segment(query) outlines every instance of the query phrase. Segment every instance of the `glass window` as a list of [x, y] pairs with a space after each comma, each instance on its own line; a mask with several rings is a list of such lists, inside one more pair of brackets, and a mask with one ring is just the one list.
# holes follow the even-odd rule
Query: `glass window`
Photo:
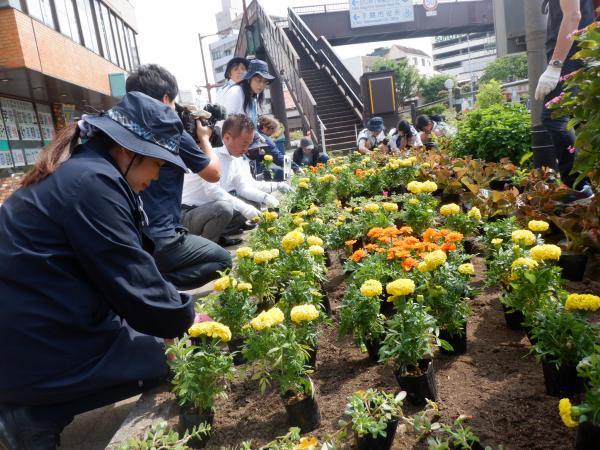
[[71, 38], [76, 42], [81, 43], [79, 31], [74, 8], [73, 0], [55, 0], [55, 4], [57, 16], [61, 33]]
[[87, 48], [99, 54], [99, 50], [94, 22], [92, 8], [91, 10], [90, 0], [76, 0], [78, 13], [79, 15], [84, 44]]
[[113, 33], [114, 45], [116, 49], [117, 63], [120, 67], [124, 67], [123, 56], [121, 49], [118, 32], [118, 29], [116, 23], [116, 18], [114, 14], [110, 13], [110, 21]]
[[100, 3], [101, 17], [102, 27], [99, 23], [100, 33], [104, 32], [107, 46], [106, 48], [107, 50], [104, 56], [111, 61], [116, 64], [118, 64], [118, 60], [115, 46], [115, 42], [113, 37], [113, 33], [111, 28], [110, 15], [108, 8], [104, 4]]
[[124, 62], [125, 63], [124, 67], [127, 71], [131, 71], [131, 63], [127, 44], [125, 34], [123, 22], [121, 19], [117, 19], [119, 35], [119, 41], [120, 41], [123, 54]]
[[50, 1], [52, 0], [27, 0], [27, 7], [29, 15], [41, 21], [55, 30], [56, 27], [53, 19], [51, 6]]
[[126, 26], [125, 25], [126, 32], [127, 30], [128, 42], [130, 51], [130, 55], [132, 59], [132, 64], [133, 70], [139, 66], [139, 59], [136, 42], [135, 35], [132, 29]]

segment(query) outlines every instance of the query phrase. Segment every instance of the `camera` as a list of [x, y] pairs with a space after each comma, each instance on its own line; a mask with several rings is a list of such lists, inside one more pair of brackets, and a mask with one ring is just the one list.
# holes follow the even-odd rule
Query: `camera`
[[199, 119], [203, 126], [207, 126], [212, 130], [210, 142], [213, 147], [219, 147], [223, 145], [220, 130], [216, 125], [219, 121], [225, 120], [226, 116], [226, 111], [223, 106], [216, 104], [207, 104], [202, 110], [194, 105], [184, 105], [176, 104], [176, 111], [182, 122], [184, 129], [198, 142], [196, 131], [197, 122]]

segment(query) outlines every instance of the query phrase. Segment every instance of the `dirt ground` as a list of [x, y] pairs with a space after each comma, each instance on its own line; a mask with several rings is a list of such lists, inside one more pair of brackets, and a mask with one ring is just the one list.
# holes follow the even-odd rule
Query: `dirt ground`
[[[496, 447], [501, 444], [508, 450], [524, 449], [531, 450], [569, 449], [574, 447], [575, 432], [563, 426], [557, 411], [558, 399], [546, 395], [541, 367], [529, 353], [530, 345], [523, 332], [510, 330], [506, 327], [496, 289], [488, 289], [471, 301], [472, 313], [468, 325], [468, 348], [465, 354], [457, 356], [437, 355], [434, 363], [442, 421], [450, 423], [461, 414], [473, 416], [469, 424], [484, 445]], [[376, 388], [396, 393], [399, 389], [390, 367], [374, 364], [349, 340], [338, 340], [335, 311], [345, 290], [340, 263], [335, 259], [330, 271], [329, 296], [334, 312], [334, 323], [320, 335], [316, 371], [312, 376], [316, 386], [322, 421], [320, 427], [309, 434], [322, 437], [335, 431], [345, 408], [346, 398], [358, 389]], [[254, 445], [262, 445], [287, 432], [286, 413], [277, 391], [272, 390], [264, 396], [259, 396], [257, 382], [246, 379], [233, 384], [229, 398], [218, 403], [212, 435], [206, 448], [218, 449], [224, 446], [234, 446], [251, 439]], [[569, 291], [600, 294], [600, 275], [597, 270], [600, 261], [598, 257], [589, 261], [586, 277], [582, 283], [567, 283]], [[425, 449], [424, 443], [417, 443], [412, 435], [397, 433], [392, 449]], [[484, 266], [481, 259], [474, 258], [477, 271], [476, 284], [481, 283]], [[403, 411], [407, 416], [418, 411], [417, 407], [406, 406]]]

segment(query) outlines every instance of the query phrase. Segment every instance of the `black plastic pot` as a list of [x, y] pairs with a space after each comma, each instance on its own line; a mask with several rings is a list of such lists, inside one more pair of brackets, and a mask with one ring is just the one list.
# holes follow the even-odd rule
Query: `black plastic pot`
[[561, 275], [564, 279], [572, 281], [582, 281], [585, 271], [587, 263], [588, 257], [587, 255], [582, 255], [566, 254], [562, 253], [560, 257], [558, 262], [558, 266], [562, 269]]
[[523, 327], [522, 323], [523, 323], [525, 319], [523, 313], [517, 310], [510, 312], [506, 306], [502, 303], [502, 307], [507, 326], [509, 329], [513, 330], [522, 331]]
[[424, 405], [427, 398], [433, 401], [437, 401], [437, 390], [432, 360], [424, 359], [419, 361], [419, 367], [421, 371], [421, 375], [413, 375], [399, 374], [396, 370], [394, 373], [396, 379], [402, 390], [407, 391], [407, 400], [414, 405]]
[[302, 433], [308, 432], [318, 427], [321, 421], [320, 411], [316, 399], [310, 396], [297, 400], [295, 396], [289, 395], [284, 395], [282, 398], [288, 417], [288, 423], [292, 426], [301, 428]]
[[381, 346], [382, 338], [376, 338], [374, 339], [366, 339], [364, 341], [370, 361], [377, 363], [379, 360], [379, 350]]
[[582, 423], [578, 426], [576, 438], [575, 450], [600, 450], [600, 427], [594, 425], [587, 421]]
[[398, 424], [398, 420], [388, 422], [386, 430], [386, 437], [378, 436], [377, 438], [373, 438], [371, 434], [364, 436], [360, 437], [355, 432], [355, 438], [357, 445], [358, 450], [386, 450], [390, 449], [393, 443], [397, 428]]
[[247, 362], [241, 353], [241, 349], [244, 343], [244, 339], [240, 337], [237, 337], [232, 339], [227, 343], [228, 347], [230, 353], [233, 353], [233, 361], [236, 366], [244, 364]]
[[546, 389], [546, 393], [551, 396], [560, 398], [569, 397], [573, 395], [584, 391], [583, 380], [577, 376], [576, 366], [564, 364], [557, 368], [555, 364], [551, 364], [542, 359], [542, 366], [544, 377], [544, 381]]
[[462, 335], [452, 335], [445, 329], [441, 329], [439, 334], [439, 338], [446, 341], [453, 347], [452, 351], [445, 350], [443, 347], [440, 347], [442, 354], [462, 354], [466, 352], [467, 348], [467, 331], [466, 333], [467, 324], [465, 323], [462, 329]]
[[[194, 427], [199, 425], [204, 422], [212, 426], [214, 419], [214, 413], [211, 411], [201, 411], [185, 408], [180, 409], [179, 419], [180, 431], [183, 434], [186, 430], [190, 430]], [[210, 431], [207, 435], [197, 438], [192, 439], [188, 442], [188, 446], [199, 449], [205, 447], [210, 437]]]

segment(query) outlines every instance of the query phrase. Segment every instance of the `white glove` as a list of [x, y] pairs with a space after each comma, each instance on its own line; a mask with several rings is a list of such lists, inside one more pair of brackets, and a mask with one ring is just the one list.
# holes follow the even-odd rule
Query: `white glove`
[[269, 208], [277, 208], [279, 205], [279, 200], [273, 196], [269, 194], [265, 194], [265, 196], [263, 202]]
[[560, 79], [561, 73], [561, 68], [554, 67], [548, 66], [544, 72], [540, 77], [538, 83], [535, 93], [535, 99], [539, 101], [539, 100], [543, 100], [545, 96], [553, 90], [557, 85]]
[[277, 190], [283, 193], [290, 192], [293, 190], [291, 185], [285, 182], [281, 182], [277, 183]]
[[260, 215], [261, 213], [258, 209], [251, 205], [247, 204], [246, 204], [241, 212], [241, 213], [246, 219], [251, 220], [252, 220]]

